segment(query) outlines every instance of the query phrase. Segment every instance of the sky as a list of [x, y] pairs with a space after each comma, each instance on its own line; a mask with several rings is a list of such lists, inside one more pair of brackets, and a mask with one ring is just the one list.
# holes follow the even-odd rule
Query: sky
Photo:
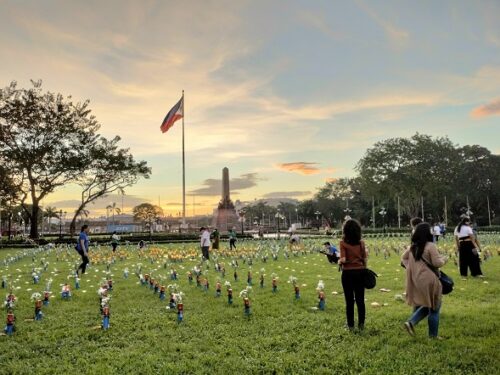
[[[186, 215], [211, 213], [220, 198], [222, 168], [229, 167], [232, 199], [248, 202], [264, 198], [309, 198], [329, 179], [354, 176], [356, 163], [375, 142], [394, 137], [409, 137], [417, 132], [437, 136], [448, 136], [456, 145], [478, 144], [500, 154], [500, 1], [328, 1], [284, 0], [82, 1], [0, 0], [0, 86], [5, 87], [14, 79], [22, 87], [29, 87], [31, 79], [43, 81], [43, 89], [73, 96], [74, 101], [90, 100], [90, 107], [101, 124], [100, 132], [108, 138], [118, 135], [137, 160], [146, 160], [152, 169], [151, 178], [126, 189], [124, 197], [113, 195], [90, 207], [91, 214], [99, 214], [113, 201], [126, 212], [140, 202], [160, 203], [166, 214], [180, 215], [182, 198], [181, 120], [163, 135], [159, 128], [164, 117], [185, 91]], [[42, 204], [72, 211], [80, 193], [76, 186], [68, 186], [48, 196]]]

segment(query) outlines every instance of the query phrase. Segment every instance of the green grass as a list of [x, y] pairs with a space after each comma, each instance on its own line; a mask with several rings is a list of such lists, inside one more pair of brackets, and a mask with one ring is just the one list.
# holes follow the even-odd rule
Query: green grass
[[[427, 322], [422, 320], [413, 339], [400, 327], [410, 314], [410, 306], [393, 298], [404, 291], [404, 271], [395, 252], [406, 245], [406, 239], [379, 239], [367, 240], [371, 250], [369, 267], [380, 274], [376, 288], [366, 292], [367, 318], [365, 331], [353, 333], [344, 330], [345, 316], [340, 274], [324, 257], [312, 251], [321, 247], [322, 240], [308, 240], [303, 244], [308, 253], [284, 259], [283, 254], [284, 242], [278, 261], [254, 259], [253, 271], [252, 313], [250, 317], [244, 316], [242, 300], [237, 295], [246, 285], [247, 266], [240, 258], [239, 282], [234, 282], [229, 258], [219, 258], [226, 266], [226, 277], [233, 285], [235, 304], [228, 306], [224, 286], [221, 298], [215, 298], [215, 280], [221, 276], [212, 269], [208, 273], [211, 289], [207, 292], [187, 283], [186, 272], [197, 263], [190, 259], [174, 265], [180, 277], [177, 283], [184, 294], [185, 315], [183, 324], [177, 324], [175, 312], [167, 311], [168, 300], [163, 302], [147, 287], [139, 285], [134, 273], [135, 265], [140, 262], [144, 273], [152, 271], [155, 277], [163, 276], [167, 285], [170, 263], [164, 269], [164, 259], [153, 264], [147, 259], [139, 259], [135, 249], [127, 249], [128, 258], [111, 265], [114, 283], [111, 302], [111, 328], [107, 331], [94, 328], [100, 324], [97, 288], [105, 274], [106, 264], [94, 265], [81, 281], [81, 290], [74, 290], [71, 301], [61, 301], [59, 284], [66, 281], [77, 259], [74, 249], [62, 253], [57, 262], [55, 250], [34, 257], [28, 256], [0, 269], [0, 277], [8, 274], [15, 284], [18, 301], [15, 311], [17, 332], [12, 337], [0, 336], [0, 373], [10, 374], [127, 373], [286, 373], [447, 374], [497, 374], [499, 367], [499, 294], [500, 246], [498, 237], [483, 238], [483, 247], [491, 250], [495, 255], [482, 265], [486, 278], [461, 280], [452, 261], [443, 268], [456, 282], [455, 291], [444, 298], [441, 316], [440, 334], [448, 339], [439, 342], [427, 339]], [[24, 322], [33, 315], [34, 305], [29, 298], [34, 291], [42, 292], [49, 276], [53, 278], [52, 290], [54, 294], [49, 306], [43, 308], [44, 318], [39, 322]], [[33, 285], [30, 274], [34, 263], [38, 268], [42, 257], [51, 262], [39, 285]], [[325, 312], [310, 309], [317, 305], [316, 285], [321, 278], [325, 282], [327, 299]], [[196, 244], [160, 246], [166, 252], [197, 251]], [[293, 288], [287, 281], [290, 275], [296, 276], [301, 287], [301, 299], [295, 302]], [[274, 272], [279, 276], [279, 293], [272, 294], [270, 274]], [[256, 253], [259, 242], [238, 242], [249, 253]], [[258, 287], [259, 270], [265, 268], [265, 289]], [[1, 262], [16, 251], [1, 250], [0, 257]], [[270, 252], [273, 242], [265, 242], [260, 253]], [[441, 251], [452, 251], [452, 243], [440, 244]], [[125, 266], [130, 270], [129, 279], [122, 278]], [[3, 309], [0, 316], [3, 329], [6, 313]], [[100, 249], [99, 254], [107, 256], [109, 249]], [[384, 260], [383, 249], [389, 250], [390, 256]], [[370, 306], [373, 301], [383, 306], [377, 308]], [[380, 288], [391, 289], [388, 293], [380, 292]], [[8, 290], [0, 289], [4, 296]]]

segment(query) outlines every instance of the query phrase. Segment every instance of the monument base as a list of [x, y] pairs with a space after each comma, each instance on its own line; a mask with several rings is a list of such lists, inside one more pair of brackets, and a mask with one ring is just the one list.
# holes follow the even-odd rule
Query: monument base
[[218, 229], [220, 233], [227, 233], [230, 229], [235, 228], [237, 229], [239, 224], [238, 217], [234, 208], [218, 208], [214, 214], [214, 218], [212, 224], [213, 227]]

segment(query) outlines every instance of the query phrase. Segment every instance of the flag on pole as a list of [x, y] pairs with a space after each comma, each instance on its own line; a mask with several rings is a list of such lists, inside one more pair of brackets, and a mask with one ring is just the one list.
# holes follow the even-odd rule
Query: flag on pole
[[160, 128], [162, 132], [163, 133], [167, 132], [173, 125], [176, 121], [180, 119], [184, 116], [184, 112], [183, 109], [184, 103], [183, 101], [184, 97], [182, 96], [178, 103], [174, 105], [170, 111], [167, 114], [162, 123]]

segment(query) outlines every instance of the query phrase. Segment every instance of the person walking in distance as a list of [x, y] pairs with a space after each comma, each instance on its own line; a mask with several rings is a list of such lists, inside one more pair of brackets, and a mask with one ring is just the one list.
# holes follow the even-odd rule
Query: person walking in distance
[[203, 227], [200, 228], [201, 236], [200, 243], [202, 254], [204, 260], [209, 260], [209, 256], [210, 238], [210, 234], [207, 228]]
[[343, 226], [343, 236], [340, 242], [340, 256], [339, 263], [342, 267], [342, 274], [341, 279], [344, 292], [346, 308], [347, 328], [352, 331], [354, 328], [354, 304], [356, 303], [358, 314], [358, 327], [360, 331], [364, 329], [366, 310], [365, 311], [364, 293], [365, 289], [363, 281], [367, 261], [367, 257], [365, 245], [361, 238], [361, 226], [355, 219], [348, 219]]
[[231, 229], [228, 234], [229, 238], [230, 250], [233, 250], [233, 247], [236, 251], [236, 244], [235, 246], [236, 240], [236, 233], [234, 229]]
[[114, 231], [111, 237], [111, 242], [113, 254], [115, 252], [119, 243], [119, 239], [120, 239], [116, 232], [117, 231]]
[[82, 225], [81, 230], [76, 248], [82, 259], [82, 262], [78, 268], [77, 273], [82, 272], [79, 274], [85, 274], [87, 266], [89, 262], [88, 254], [89, 246], [89, 239], [88, 235], [89, 231], [89, 225]]

